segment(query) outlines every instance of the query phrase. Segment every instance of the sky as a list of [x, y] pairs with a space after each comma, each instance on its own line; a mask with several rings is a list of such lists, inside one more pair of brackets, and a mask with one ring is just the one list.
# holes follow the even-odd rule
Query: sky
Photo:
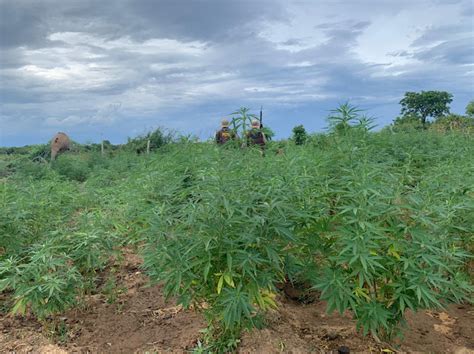
[[467, 103], [474, 98], [474, 2], [470, 0], [298, 0], [34, 0], [0, 0], [0, 146], [16, 146], [45, 143], [58, 131], [66, 132], [72, 139], [81, 143], [95, 142], [106, 139], [114, 143], [124, 143], [127, 139], [159, 127], [182, 134], [193, 134], [204, 140], [214, 135], [221, 119], [241, 107], [248, 107], [257, 115], [262, 105], [264, 124], [275, 131], [277, 138], [289, 137], [293, 127], [302, 123], [309, 132], [324, 131], [329, 111], [347, 101], [374, 117], [379, 128], [392, 122], [400, 111], [399, 101], [407, 91], [438, 90], [451, 92], [454, 96], [450, 111], [463, 115]]

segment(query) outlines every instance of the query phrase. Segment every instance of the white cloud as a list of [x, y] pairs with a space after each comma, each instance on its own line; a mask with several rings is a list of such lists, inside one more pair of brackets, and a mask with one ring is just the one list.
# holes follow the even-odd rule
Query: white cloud
[[52, 88], [70, 90], [84, 90], [98, 88], [110, 84], [113, 79], [113, 77], [107, 73], [107, 68], [103, 67], [102, 68], [95, 64], [70, 63], [62, 67], [53, 67], [49, 68], [41, 67], [32, 64], [24, 66], [18, 69], [21, 75], [28, 77], [36, 77], [52, 84]]
[[75, 125], [87, 123], [87, 120], [83, 117], [72, 115], [66, 117], [65, 118], [53, 117], [46, 118], [46, 122], [45, 120], [46, 125], [54, 127], [68, 127], [75, 126]]
[[304, 68], [305, 67], [309, 67], [316, 64], [309, 61], [300, 61], [302, 62], [290, 63], [287, 65], [290, 67], [300, 67]]
[[[236, 18], [225, 18], [229, 5], [210, 6], [207, 12], [188, 14], [181, 7], [168, 4], [166, 16], [138, 3], [113, 3], [117, 8], [104, 4], [93, 9], [80, 5], [66, 6], [67, 12], [52, 7], [56, 3], [52, 0], [49, 6], [54, 16], [43, 13], [40, 31], [34, 36], [32, 31], [14, 31], [19, 22], [12, 18], [8, 25], [13, 36], [2, 56], [0, 70], [2, 123], [8, 119], [5, 130], [9, 135], [19, 134], [29, 123], [32, 131], [39, 127], [48, 129], [66, 126], [72, 130], [109, 125], [132, 121], [138, 125], [155, 117], [166, 120], [167, 113], [178, 118], [165, 121], [175, 127], [188, 126], [193, 119], [209, 120], [201, 110], [209, 106], [220, 115], [223, 102], [236, 107], [243, 105], [266, 105], [275, 109], [308, 105], [318, 108], [323, 104], [349, 99], [375, 105], [390, 105], [392, 110], [398, 110], [396, 98], [408, 89], [423, 89], [439, 85], [435, 89], [451, 90], [455, 94], [466, 95], [472, 92], [473, 69], [468, 63], [471, 57], [464, 44], [473, 36], [472, 17], [458, 15], [466, 12], [470, 2], [408, 1], [304, 1], [290, 2], [279, 0], [274, 7], [268, 8], [269, 3], [238, 1], [230, 2]], [[11, 5], [20, 7], [22, 12], [29, 11], [29, 6]], [[193, 111], [193, 115], [179, 113]], [[214, 13], [217, 7], [223, 13]], [[185, 15], [186, 21], [177, 21]]]
[[206, 50], [206, 43], [198, 41], [182, 42], [174, 39], [158, 38], [151, 39], [141, 42], [134, 40], [128, 36], [122, 37], [117, 39], [109, 40], [105, 38], [88, 33], [78, 32], [57, 32], [49, 35], [48, 39], [55, 41], [61, 41], [65, 43], [69, 46], [82, 46], [86, 47], [91, 46], [101, 48], [107, 50], [118, 50], [131, 53], [156, 55], [168, 53], [182, 55], [200, 55]]

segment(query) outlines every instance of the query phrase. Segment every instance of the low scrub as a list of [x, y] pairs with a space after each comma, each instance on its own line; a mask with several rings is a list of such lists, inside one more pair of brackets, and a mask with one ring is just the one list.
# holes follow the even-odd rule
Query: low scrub
[[127, 143], [121, 147], [124, 149], [138, 153], [143, 153], [147, 152], [148, 144], [151, 152], [159, 148], [172, 142], [173, 140], [173, 136], [170, 132], [166, 132], [161, 128], [157, 128], [156, 130], [134, 138], [129, 138]]

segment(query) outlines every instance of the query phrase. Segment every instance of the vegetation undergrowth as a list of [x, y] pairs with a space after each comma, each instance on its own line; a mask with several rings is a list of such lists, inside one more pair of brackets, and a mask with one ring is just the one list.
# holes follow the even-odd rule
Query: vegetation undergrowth
[[[84, 294], [96, 291], [94, 279], [123, 244], [139, 245], [144, 255], [144, 266], [153, 282], [163, 282], [166, 296], [176, 297], [179, 303], [202, 310], [208, 322], [200, 347], [215, 351], [227, 351], [236, 348], [241, 330], [262, 325], [264, 312], [276, 306], [277, 284], [284, 282], [303, 282], [320, 291], [320, 297], [327, 302], [329, 312], [350, 310], [362, 331], [380, 339], [391, 338], [403, 328], [405, 311], [441, 307], [450, 302], [472, 301], [472, 281], [469, 277], [469, 267], [472, 263], [474, 212], [474, 145], [472, 137], [454, 132], [445, 134], [428, 131], [408, 133], [368, 133], [370, 119], [354, 121], [340, 112], [333, 116], [334, 133], [307, 136], [298, 143], [271, 142], [264, 157], [253, 149], [220, 148], [212, 144], [187, 141], [168, 144], [148, 155], [138, 155], [134, 152], [118, 151], [107, 157], [91, 152], [61, 155], [55, 163], [31, 162], [24, 155], [4, 163], [11, 171], [0, 175], [0, 286], [2, 306], [17, 314], [31, 313], [39, 318], [47, 318], [77, 304]], [[113, 295], [112, 282], [105, 289]], [[283, 145], [284, 154], [276, 153]]]

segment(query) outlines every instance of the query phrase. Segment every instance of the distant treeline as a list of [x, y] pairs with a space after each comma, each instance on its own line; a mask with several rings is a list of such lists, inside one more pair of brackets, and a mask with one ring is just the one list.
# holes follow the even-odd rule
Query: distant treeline
[[[110, 152], [119, 150], [124, 151], [132, 151], [138, 153], [138, 154], [146, 152], [148, 147], [152, 151], [176, 140], [177, 140], [176, 135], [161, 128], [158, 128], [153, 131], [133, 138], [129, 138], [126, 144], [112, 144], [109, 140], [105, 140], [101, 143], [81, 144], [73, 141], [71, 150], [77, 152], [101, 152], [103, 147], [104, 151]], [[46, 144], [29, 145], [21, 147], [0, 147], [0, 154], [11, 154], [28, 155], [33, 158], [50, 158], [50, 143]]]
[[[445, 133], [455, 131], [474, 135], [474, 99], [466, 105], [465, 115], [451, 113], [449, 105], [452, 101], [453, 94], [443, 91], [422, 91], [420, 92], [406, 92], [403, 99], [399, 102], [401, 106], [400, 115], [389, 125], [381, 129], [396, 133], [429, 130]], [[73, 141], [71, 150], [78, 152], [105, 152], [110, 153], [118, 150], [134, 152], [139, 154], [155, 150], [169, 143], [197, 140], [188, 136], [182, 136], [162, 128], [157, 129], [134, 138], [128, 138], [127, 143], [114, 145], [108, 140], [104, 140], [100, 143], [82, 144]], [[368, 116], [365, 111], [347, 102], [332, 110], [326, 119], [328, 123], [328, 134], [346, 135], [350, 130], [370, 131], [376, 126], [374, 117]], [[32, 158], [50, 158], [50, 148], [49, 144], [32, 145], [20, 147], [0, 147], [0, 154], [11, 154], [28, 155]], [[245, 129], [245, 124], [257, 116], [249, 113], [249, 108], [241, 107], [238, 111], [231, 113], [232, 117], [233, 130]], [[293, 135], [290, 139], [298, 145], [304, 144], [310, 138], [303, 125], [293, 127]], [[265, 126], [265, 133], [269, 139], [274, 135], [273, 131]]]

